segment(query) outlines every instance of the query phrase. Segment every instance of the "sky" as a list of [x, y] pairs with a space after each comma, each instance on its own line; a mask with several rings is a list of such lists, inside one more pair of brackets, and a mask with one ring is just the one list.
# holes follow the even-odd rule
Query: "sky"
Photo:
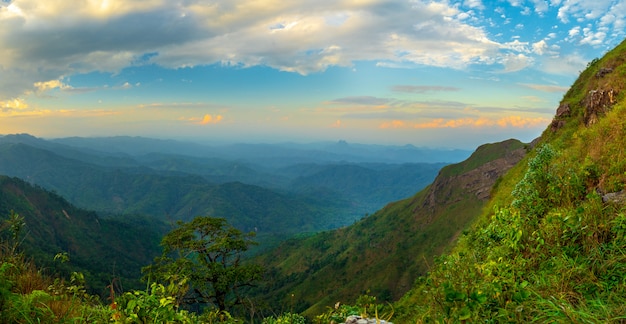
[[540, 135], [552, 119], [561, 98], [590, 60], [600, 57], [624, 39], [626, 30], [626, 0], [445, 0], [435, 1], [411, 0], [96, 0], [0, 0], [0, 134], [26, 133], [45, 138], [77, 136], [139, 136], [215, 142], [307, 142], [344, 140], [357, 143], [428, 146], [471, 149], [481, 144], [513, 138], [528, 142]]

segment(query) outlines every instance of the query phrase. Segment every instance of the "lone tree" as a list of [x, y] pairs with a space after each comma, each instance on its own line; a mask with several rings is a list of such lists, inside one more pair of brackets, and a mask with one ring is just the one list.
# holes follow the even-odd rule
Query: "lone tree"
[[231, 226], [223, 218], [203, 217], [197, 217], [188, 223], [177, 221], [177, 227], [163, 238], [161, 244], [164, 249], [162, 256], [156, 258], [153, 264], [143, 269], [149, 279], [181, 284], [185, 287], [179, 297], [179, 303], [191, 305], [214, 304], [222, 311], [242, 301], [236, 289], [245, 286], [249, 286], [253, 281], [261, 278], [263, 271], [261, 266], [253, 264], [241, 264], [241, 253], [248, 250], [249, 246], [257, 243], [250, 239], [256, 235], [252, 232], [245, 234]]

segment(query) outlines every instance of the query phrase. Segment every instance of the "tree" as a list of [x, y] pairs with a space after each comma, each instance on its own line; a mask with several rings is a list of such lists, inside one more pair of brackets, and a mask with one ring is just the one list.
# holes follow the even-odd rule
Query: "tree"
[[177, 302], [191, 305], [214, 304], [223, 312], [241, 300], [237, 290], [241, 287], [250, 285], [262, 276], [263, 270], [261, 266], [253, 264], [242, 264], [241, 259], [241, 253], [248, 250], [249, 246], [257, 243], [251, 240], [255, 233], [245, 234], [229, 225], [224, 218], [197, 217], [188, 223], [177, 221], [177, 227], [163, 238], [161, 244], [164, 249], [162, 256], [156, 258], [153, 264], [143, 269], [149, 279], [171, 283], [175, 282], [182, 287]]

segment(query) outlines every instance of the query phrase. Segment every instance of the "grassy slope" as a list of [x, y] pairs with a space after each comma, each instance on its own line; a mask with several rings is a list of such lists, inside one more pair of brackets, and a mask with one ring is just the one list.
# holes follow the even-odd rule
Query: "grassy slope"
[[[506, 142], [484, 145], [466, 161], [443, 169], [434, 185], [426, 188], [411, 198], [392, 203], [373, 215], [348, 227], [302, 239], [291, 239], [272, 252], [264, 255], [258, 260], [271, 270], [269, 284], [262, 290], [263, 299], [273, 304], [290, 305], [298, 311], [306, 310], [306, 314], [310, 315], [319, 313], [338, 301], [349, 302], [368, 290], [380, 300], [397, 300], [410, 288], [417, 275], [425, 273], [434, 256], [442, 253], [444, 248], [482, 211], [485, 201], [472, 191], [478, 178], [485, 179], [477, 168], [483, 166], [503, 172], [502, 157], [524, 149], [520, 141], [511, 140]], [[496, 180], [496, 176], [482, 183], [488, 190]]]
[[[428, 276], [419, 279], [413, 289], [396, 305], [396, 322], [403, 323], [440, 321], [497, 322], [605, 322], [624, 321], [626, 312], [626, 208], [624, 203], [603, 201], [602, 194], [624, 190], [626, 182], [626, 162], [623, 157], [626, 146], [626, 109], [622, 94], [626, 78], [626, 41], [601, 59], [590, 64], [562, 100], [572, 108], [570, 116], [560, 117], [566, 124], [556, 131], [547, 128], [537, 148], [501, 181], [485, 213], [467, 234], [461, 238], [452, 253], [440, 258]], [[591, 90], [611, 90], [615, 91], [617, 102], [594, 124], [585, 126], [585, 106]], [[613, 69], [608, 75], [597, 74], [603, 69]]]

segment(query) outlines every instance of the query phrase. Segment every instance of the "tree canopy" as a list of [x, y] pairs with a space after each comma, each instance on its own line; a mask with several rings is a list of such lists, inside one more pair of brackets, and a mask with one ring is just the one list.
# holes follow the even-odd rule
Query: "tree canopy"
[[149, 279], [162, 282], [177, 283], [181, 288], [177, 302], [190, 305], [204, 305], [213, 304], [221, 310], [226, 310], [242, 300], [238, 294], [238, 288], [250, 285], [262, 276], [263, 270], [259, 265], [242, 263], [240, 255], [256, 242], [252, 241], [254, 233], [244, 233], [229, 225], [225, 219], [209, 217], [198, 217], [187, 223], [181, 221], [177, 222], [177, 227], [164, 237], [161, 244], [164, 248], [162, 256], [155, 258], [154, 263], [143, 269]]

